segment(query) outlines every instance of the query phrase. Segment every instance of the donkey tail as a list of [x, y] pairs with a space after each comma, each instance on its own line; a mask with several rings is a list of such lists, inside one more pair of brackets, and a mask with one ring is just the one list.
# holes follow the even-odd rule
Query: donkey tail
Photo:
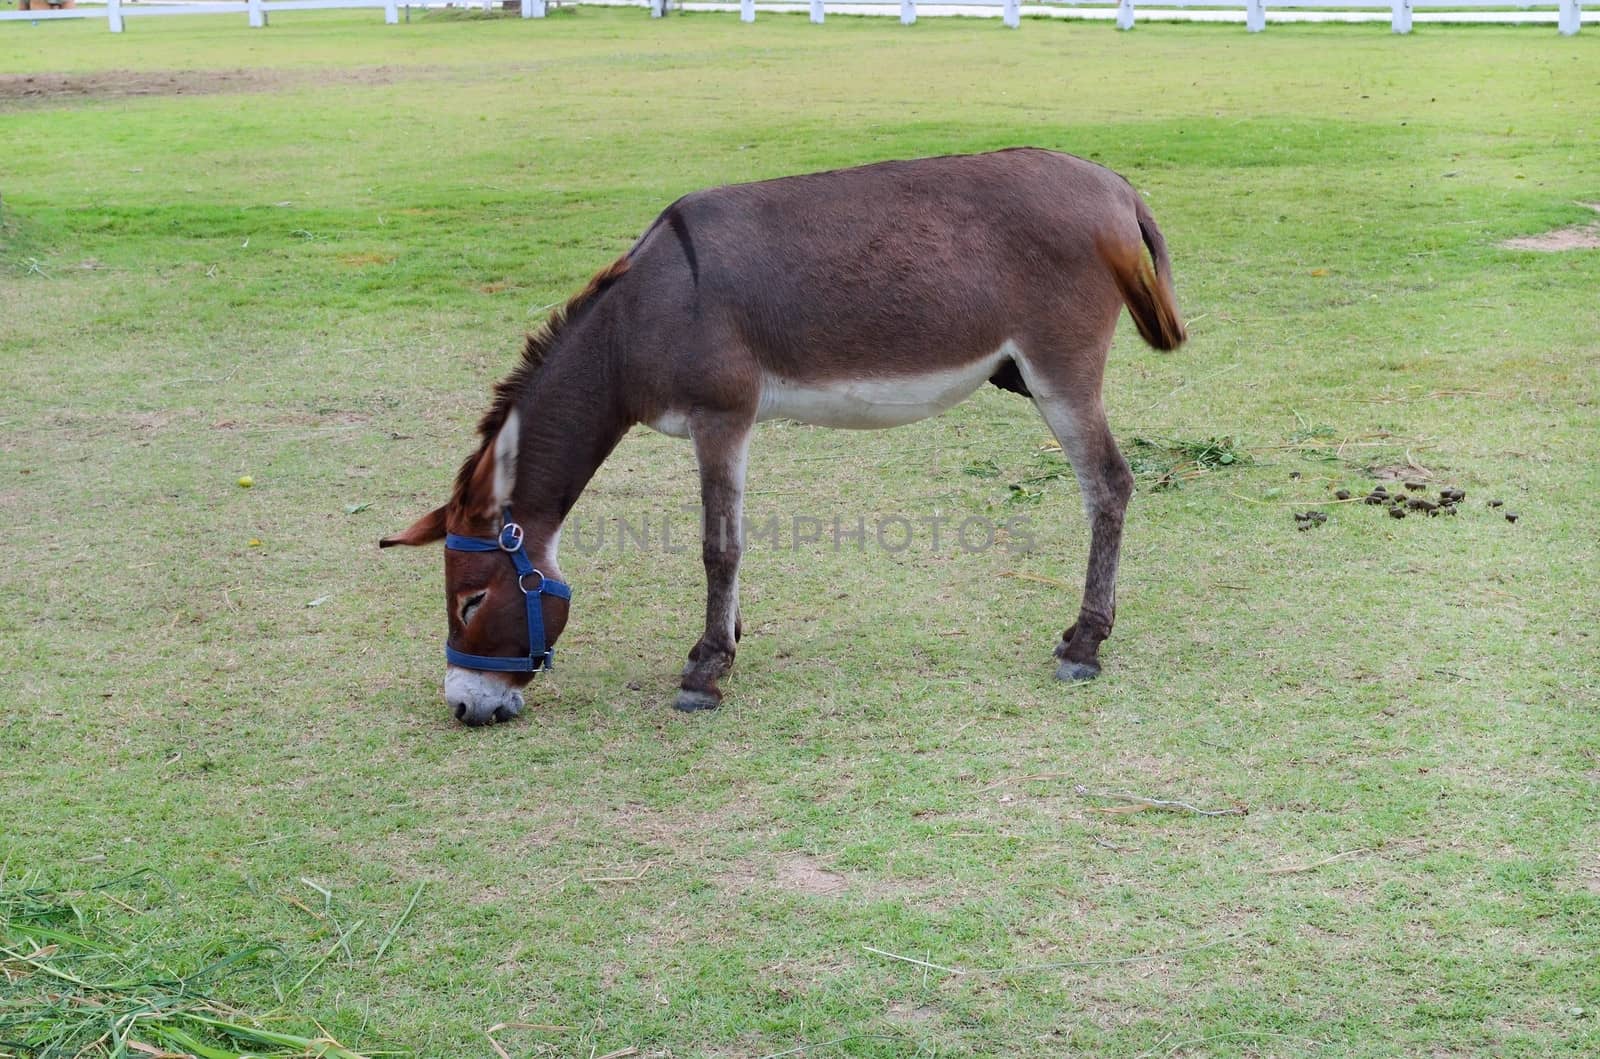
[[1151, 259], [1147, 262], [1137, 247], [1103, 237], [1099, 244], [1100, 255], [1110, 270], [1139, 333], [1146, 343], [1159, 350], [1172, 351], [1186, 341], [1187, 335], [1172, 285], [1172, 269], [1164, 238], [1144, 201], [1135, 193], [1135, 206], [1138, 225], [1144, 245], [1149, 251]]

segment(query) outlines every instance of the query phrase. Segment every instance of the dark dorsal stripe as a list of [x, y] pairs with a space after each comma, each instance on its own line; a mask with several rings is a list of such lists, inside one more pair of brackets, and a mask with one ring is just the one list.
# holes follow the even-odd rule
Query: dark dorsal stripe
[[699, 266], [694, 245], [688, 231], [686, 221], [675, 203], [666, 213], [671, 230], [680, 242], [690, 269], [692, 284], [698, 288], [699, 284]]

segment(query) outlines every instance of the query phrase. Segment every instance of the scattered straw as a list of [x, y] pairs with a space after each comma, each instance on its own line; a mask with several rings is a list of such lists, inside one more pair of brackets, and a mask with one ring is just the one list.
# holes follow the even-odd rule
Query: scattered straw
[[512, 1059], [494, 1036], [498, 1032], [509, 1029], [520, 1030], [536, 1030], [546, 1032], [571, 1032], [576, 1028], [568, 1026], [548, 1024], [519, 1022], [502, 1022], [494, 1025], [483, 1031], [486, 1037], [497, 1054], [502, 1059]]
[[[1185, 812], [1203, 816], [1249, 815], [1247, 807], [1238, 805], [1222, 809], [1208, 810], [1197, 807], [1187, 802], [1150, 798], [1126, 792], [1108, 792], [1092, 791], [1082, 785], [1074, 785], [1073, 792], [1082, 797], [1108, 799], [1125, 803], [1116, 807], [1090, 808], [1091, 812], [1115, 815], [1125, 815], [1150, 810]], [[1002, 787], [1071, 777], [1073, 773], [1039, 773], [999, 780], [979, 789], [977, 793], [982, 794]]]
[[950, 967], [911, 957], [898, 954], [864, 944], [863, 949], [868, 952], [894, 960], [957, 976], [964, 976], [971, 973], [967, 970]]
[[1006, 786], [1056, 779], [1069, 778], [1074, 773], [1041, 773], [1000, 780], [980, 789], [977, 793], [985, 793]]
[[1266, 870], [1264, 874], [1271, 876], [1294, 874], [1309, 872], [1325, 866], [1367, 854], [1374, 851], [1368, 848], [1360, 848], [1340, 852], [1308, 864], [1275, 868]]
[[1074, 787], [1074, 792], [1085, 798], [1101, 798], [1123, 802], [1121, 806], [1104, 808], [1094, 807], [1090, 811], [1099, 813], [1121, 815], [1150, 810], [1181, 812], [1210, 817], [1235, 815], [1240, 816], [1248, 815], [1247, 807], [1238, 805], [1223, 809], [1209, 810], [1200, 808], [1186, 802], [1150, 798], [1126, 792], [1102, 792], [1092, 791], [1081, 785]]
[[[1300, 507], [1311, 506], [1336, 506], [1342, 504], [1362, 503], [1364, 496], [1355, 496], [1342, 500], [1331, 497], [1327, 498], [1319, 497], [1309, 499], [1267, 500], [1249, 497], [1235, 492], [1230, 491], [1228, 495], [1237, 500], [1244, 502], [1261, 505], [1276, 505]], [[1222, 585], [1220, 587], [1230, 588], [1238, 586]]]
[[[1266, 1037], [1301, 1042], [1318, 1049], [1323, 1046], [1314, 1040], [1271, 1031], [1261, 1031], [1245, 1030], [1228, 1032], [1182, 1041], [1174, 1045], [1162, 1054], [1169, 1057], [1194, 1046], [1220, 1040], [1241, 1037]], [[1145, 1059], [1156, 1054], [1159, 1049], [1172, 1034], [1167, 1034], [1158, 1044], [1156, 1048], [1141, 1054], [1135, 1059]]]
[[1077, 587], [1060, 580], [1026, 572], [1007, 570], [999, 573], [998, 577], [1023, 580], [1048, 585], [1054, 587], [1071, 589]]
[[290, 905], [299, 909], [316, 919], [320, 921], [326, 921], [326, 917], [321, 913], [316, 911], [297, 898], [292, 895], [283, 895], [283, 900]]
[[635, 874], [627, 875], [615, 875], [581, 876], [583, 882], [590, 883], [623, 883], [636, 882], [643, 878], [653, 865], [653, 861], [644, 864]]
[[869, 945], [862, 946], [865, 951], [897, 961], [956, 976], [1000, 976], [1095, 967], [1114, 966], [1174, 958], [1184, 955], [1216, 948], [1249, 937], [1248, 933], [1226, 937], [1194, 946], [1130, 956], [972, 969], [948, 966], [895, 953]]
[[898, 1035], [868, 1033], [870, 1034], [855, 1034], [822, 1041], [803, 1044], [782, 1051], [765, 1054], [758, 1059], [777, 1059], [802, 1053], [812, 1049], [818, 1049], [858, 1040], [879, 1040], [912, 1043], [908, 1038]]

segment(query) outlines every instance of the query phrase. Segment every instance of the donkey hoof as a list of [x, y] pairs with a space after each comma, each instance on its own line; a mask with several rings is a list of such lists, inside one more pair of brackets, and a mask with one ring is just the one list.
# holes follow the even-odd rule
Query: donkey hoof
[[681, 712], [692, 712], [713, 709], [719, 706], [721, 699], [719, 695], [710, 692], [682, 689], [673, 703], [673, 708]]
[[1062, 661], [1058, 667], [1055, 675], [1057, 680], [1072, 683], [1083, 683], [1096, 679], [1102, 670], [1098, 663], [1090, 662]]

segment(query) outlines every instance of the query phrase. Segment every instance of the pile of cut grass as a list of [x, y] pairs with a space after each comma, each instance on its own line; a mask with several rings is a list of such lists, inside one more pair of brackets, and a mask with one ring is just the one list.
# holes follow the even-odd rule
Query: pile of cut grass
[[74, 894], [39, 886], [0, 884], [0, 1058], [30, 1059], [148, 1056], [176, 1059], [276, 1059], [311, 1056], [329, 1059], [365, 1059], [318, 1029], [314, 1035], [302, 1028], [308, 1020], [282, 1011], [254, 1017], [219, 1000], [240, 978], [255, 975], [278, 950], [269, 944], [255, 943], [199, 962], [190, 951], [174, 951], [118, 921], [140, 916], [138, 907], [115, 894], [133, 888], [142, 899], [160, 879], [142, 871]]
[[[1193, 439], [1135, 436], [1123, 452], [1130, 469], [1142, 486], [1156, 491], [1174, 488], [1215, 471], [1250, 463], [1253, 459], [1236, 438], [1229, 436]], [[1073, 471], [1057, 444], [1050, 442], [1036, 453], [1034, 471], [1010, 483], [1003, 504], [1007, 506], [1036, 505], [1046, 497], [1046, 487], [1054, 483], [1073, 481]], [[994, 458], [984, 458], [968, 463], [963, 470], [966, 475], [983, 479], [999, 478], [1005, 473]]]
[[1172, 488], [1217, 470], [1250, 462], [1250, 458], [1235, 438], [1228, 436], [1193, 439], [1135, 436], [1125, 454], [1131, 469], [1137, 478], [1155, 490]]

